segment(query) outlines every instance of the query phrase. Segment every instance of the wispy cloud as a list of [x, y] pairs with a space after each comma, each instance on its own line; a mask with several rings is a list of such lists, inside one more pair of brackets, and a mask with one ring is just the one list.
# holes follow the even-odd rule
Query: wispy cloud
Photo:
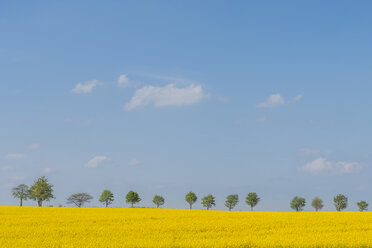
[[28, 147], [29, 150], [36, 150], [40, 148], [40, 144], [38, 143], [32, 143], [34, 144], [30, 144]]
[[90, 168], [95, 168], [102, 163], [109, 160], [109, 158], [105, 156], [96, 156], [93, 158], [85, 164], [85, 167]]
[[129, 163], [130, 166], [136, 166], [140, 164], [141, 162], [135, 158], [133, 158]]
[[100, 81], [96, 80], [92, 80], [84, 83], [79, 83], [72, 89], [72, 93], [79, 94], [84, 94], [91, 93], [96, 86], [100, 84]]
[[124, 88], [130, 86], [130, 82], [126, 74], [122, 74], [122, 76], [121, 74], [117, 80], [118, 86]]
[[299, 170], [309, 172], [313, 174], [329, 173], [334, 174], [345, 174], [352, 173], [356, 172], [360, 170], [362, 166], [357, 162], [347, 162], [343, 161], [335, 162], [329, 161], [322, 157], [320, 157], [316, 159], [299, 168]]
[[3, 172], [9, 171], [11, 168], [10, 166], [0, 166], [0, 171]]
[[295, 96], [293, 100], [294, 103], [299, 102], [303, 97], [303, 95], [302, 94], [298, 94], [300, 95]]
[[[287, 104], [289, 104], [291, 103], [290, 99], [288, 102], [282, 95], [278, 94], [272, 94], [265, 101], [258, 104], [255, 106], [262, 108], [272, 108]], [[301, 94], [294, 96], [292, 103], [296, 103], [300, 101], [303, 97], [303, 95]]]
[[52, 169], [50, 168], [44, 168], [42, 172], [44, 173], [42, 174], [48, 174], [52, 172]]
[[261, 103], [257, 104], [258, 107], [263, 108], [271, 108], [276, 107], [282, 105], [286, 103], [285, 99], [279, 94], [274, 94], [270, 96], [269, 96], [267, 100]]
[[26, 157], [26, 156], [27, 155], [18, 153], [16, 154], [8, 154], [5, 158], [8, 160], [17, 160], [22, 159]]
[[143, 107], [150, 105], [157, 107], [174, 106], [179, 106], [190, 105], [195, 104], [201, 101], [205, 95], [201, 86], [193, 84], [187, 87], [183, 88], [177, 88], [174, 84], [170, 84], [163, 87], [150, 86], [146, 86], [142, 88], [137, 90], [134, 95], [129, 102], [124, 107], [125, 110], [129, 111], [136, 108]]

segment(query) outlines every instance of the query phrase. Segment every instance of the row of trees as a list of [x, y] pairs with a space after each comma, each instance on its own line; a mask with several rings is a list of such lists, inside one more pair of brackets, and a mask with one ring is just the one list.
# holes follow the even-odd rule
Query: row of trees
[[[53, 185], [48, 182], [47, 178], [41, 177], [34, 182], [29, 188], [26, 184], [21, 184], [11, 190], [14, 197], [20, 200], [20, 206], [22, 206], [24, 201], [30, 199], [37, 201], [39, 207], [41, 207], [44, 201], [48, 201], [54, 198], [53, 191]], [[77, 193], [67, 197], [67, 204], [73, 204], [81, 208], [85, 203], [89, 203], [93, 198], [92, 196], [86, 193]], [[340, 193], [333, 199], [336, 210], [341, 211], [347, 208], [348, 202], [348, 198]], [[109, 190], [104, 190], [100, 196], [99, 201], [107, 207], [114, 202], [114, 194]], [[297, 211], [302, 211], [306, 204], [305, 198], [295, 196], [290, 203], [291, 208]], [[130, 204], [132, 208], [137, 203], [141, 201], [141, 199], [138, 193], [133, 191], [129, 191], [126, 196], [126, 203]], [[226, 196], [225, 206], [231, 211], [239, 202], [239, 196], [236, 194]], [[246, 204], [250, 206], [252, 211], [255, 206], [259, 203], [260, 199], [256, 193], [250, 192], [245, 199]], [[208, 210], [214, 206], [215, 206], [215, 198], [211, 193], [201, 199], [201, 205]], [[185, 199], [191, 210], [193, 205], [197, 202], [198, 198], [194, 192], [191, 191], [186, 194]], [[321, 210], [324, 207], [322, 199], [315, 197], [312, 201], [312, 206], [317, 211]], [[154, 195], [153, 202], [157, 208], [165, 204], [165, 200], [163, 196], [159, 195]], [[366, 211], [368, 208], [368, 203], [364, 201], [359, 201], [357, 205], [360, 211]]]
[[[348, 204], [348, 199], [345, 195], [339, 194], [333, 198], [334, 205], [337, 211], [341, 211], [347, 208]], [[305, 198], [299, 197], [297, 196], [292, 199], [290, 206], [296, 211], [302, 211], [306, 204], [306, 202]], [[321, 210], [324, 207], [323, 200], [318, 197], [315, 197], [312, 201], [311, 206], [317, 211]], [[361, 212], [368, 210], [368, 206], [369, 204], [365, 201], [361, 201], [356, 204]]]

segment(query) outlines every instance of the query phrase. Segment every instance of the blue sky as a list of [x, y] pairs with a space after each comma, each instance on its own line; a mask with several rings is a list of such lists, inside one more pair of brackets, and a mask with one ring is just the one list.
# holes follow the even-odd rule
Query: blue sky
[[[347, 194], [350, 202], [349, 210], [357, 210], [356, 202], [362, 200], [372, 202], [371, 192], [372, 116], [370, 112], [372, 83], [372, 34], [370, 30], [372, 2], [366, 1], [313, 1], [309, 2], [287, 1], [73, 1], [56, 2], [47, 1], [1, 1], [0, 9], [0, 205], [14, 205], [18, 203], [10, 194], [11, 188], [21, 183], [30, 184], [38, 177], [45, 175], [55, 186], [55, 199], [48, 204], [64, 204], [71, 193], [86, 192], [96, 197], [88, 206], [100, 206], [96, 199], [104, 189], [111, 189], [117, 198], [113, 206], [125, 206], [124, 195], [128, 190], [137, 190], [143, 199], [139, 206], [151, 206], [152, 195], [161, 194], [166, 198], [166, 207], [185, 208], [184, 195], [191, 189], [200, 197], [212, 193], [216, 196], [217, 209], [225, 209], [223, 202], [228, 194], [237, 193], [240, 197], [239, 211], [248, 209], [243, 200], [248, 192], [257, 192], [262, 199], [256, 210], [290, 211], [289, 202], [296, 195], [305, 197], [309, 203], [316, 195], [325, 200], [325, 210], [333, 210], [332, 197], [339, 193]], [[29, 200], [25, 205], [36, 205]], [[195, 206], [201, 209], [200, 200]]]

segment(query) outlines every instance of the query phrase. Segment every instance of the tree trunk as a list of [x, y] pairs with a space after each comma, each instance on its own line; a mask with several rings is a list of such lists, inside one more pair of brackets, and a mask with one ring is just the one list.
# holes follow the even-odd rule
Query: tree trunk
[[192, 204], [188, 204], [190, 205], [190, 211], [192, 208]]
[[131, 203], [131, 207], [133, 208], [133, 203]]
[[108, 207], [108, 202], [106, 202], [106, 207]]
[[23, 199], [21, 197], [20, 202], [20, 207], [24, 206], [23, 205]]
[[38, 206], [41, 207], [42, 207], [42, 201], [40, 199], [38, 202]]
[[253, 211], [253, 206], [251, 206], [251, 211]]

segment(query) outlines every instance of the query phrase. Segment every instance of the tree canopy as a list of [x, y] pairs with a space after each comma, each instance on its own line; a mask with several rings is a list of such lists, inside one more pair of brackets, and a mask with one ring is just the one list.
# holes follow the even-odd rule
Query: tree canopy
[[359, 209], [359, 211], [363, 212], [364, 211], [368, 210], [368, 206], [369, 204], [365, 201], [361, 201], [357, 203], [357, 205]]
[[290, 205], [292, 209], [296, 210], [298, 213], [298, 211], [302, 211], [305, 206], [306, 202], [306, 200], [304, 198], [295, 196], [292, 200]]
[[335, 196], [333, 200], [334, 200], [334, 205], [337, 211], [341, 211], [347, 208], [348, 203], [348, 199], [345, 195], [339, 194]]
[[157, 206], [158, 209], [160, 207], [158, 206], [164, 205], [165, 201], [163, 197], [159, 195], [155, 195], [153, 199], [153, 203]]
[[192, 208], [192, 206], [197, 200], [198, 199], [195, 193], [191, 191], [187, 193], [185, 197], [186, 202], [188, 202], [190, 207], [191, 210]]
[[130, 203], [132, 208], [134, 204], [140, 202], [141, 200], [141, 198], [140, 198], [138, 193], [133, 191], [129, 191], [126, 196], [126, 203]]
[[206, 207], [208, 211], [212, 206], [215, 206], [215, 197], [211, 194], [208, 195], [202, 198], [202, 202], [201, 202], [204, 208], [205, 207]]
[[23, 206], [23, 201], [29, 199], [29, 188], [28, 186], [24, 184], [20, 184], [12, 189], [12, 194], [14, 198], [20, 199], [20, 206]]
[[101, 195], [99, 199], [99, 202], [103, 203], [107, 208], [108, 206], [108, 205], [112, 204], [113, 200], [114, 202], [114, 197], [113, 193], [109, 190], [104, 190]]
[[236, 206], [239, 201], [239, 198], [237, 194], [234, 194], [227, 196], [225, 203], [225, 205], [229, 210], [230, 211]]
[[39, 207], [41, 207], [43, 202], [44, 201], [48, 201], [53, 198], [54, 198], [53, 191], [53, 185], [48, 182], [48, 179], [43, 176], [43, 177], [37, 179], [31, 187], [30, 186], [29, 195], [30, 199], [37, 201]]
[[80, 207], [84, 205], [84, 204], [90, 202], [93, 198], [92, 196], [86, 193], [75, 193], [77, 194], [72, 194], [71, 196], [67, 198], [67, 204], [74, 204], [78, 207]]
[[251, 207], [251, 211], [253, 211], [253, 208], [257, 205], [260, 200], [260, 199], [256, 193], [252, 192], [248, 194], [246, 198], [246, 203]]
[[321, 209], [324, 207], [322, 199], [318, 198], [320, 197], [315, 197], [312, 201], [312, 205], [316, 211], [320, 210]]

